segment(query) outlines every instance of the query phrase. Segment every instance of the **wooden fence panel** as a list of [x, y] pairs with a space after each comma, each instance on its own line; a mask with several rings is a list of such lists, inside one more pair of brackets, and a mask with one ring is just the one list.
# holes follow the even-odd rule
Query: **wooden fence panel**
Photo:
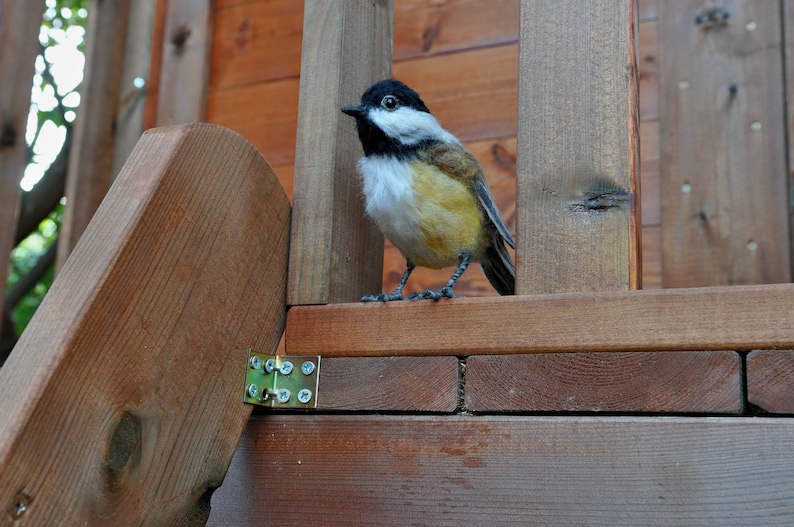
[[794, 424], [791, 420], [724, 418], [636, 418], [465, 416], [371, 416], [271, 415], [252, 420], [223, 486], [213, 495], [209, 525], [229, 527], [266, 523], [274, 525], [345, 525], [358, 526], [429, 525], [437, 526], [486, 525], [653, 525], [790, 526], [794, 521]]
[[31, 525], [81, 524], [202, 525], [206, 519], [210, 494], [222, 481], [252, 408], [242, 402], [248, 346], [267, 352], [275, 351], [284, 327], [290, 208], [279, 182], [261, 155], [236, 133], [210, 124], [152, 130], [144, 135], [0, 373], [0, 497], [4, 519], [22, 517]]
[[746, 361], [747, 395], [749, 403], [758, 407], [762, 410], [771, 413], [794, 414], [794, 350], [755, 350], [748, 354]]
[[[660, 3], [661, 109], [663, 283], [664, 287], [681, 287], [790, 282], [789, 206], [785, 138], [785, 99], [783, 79], [780, 3], [739, 0], [706, 9], [700, 0]], [[703, 17], [703, 23], [696, 23], [697, 16]]]

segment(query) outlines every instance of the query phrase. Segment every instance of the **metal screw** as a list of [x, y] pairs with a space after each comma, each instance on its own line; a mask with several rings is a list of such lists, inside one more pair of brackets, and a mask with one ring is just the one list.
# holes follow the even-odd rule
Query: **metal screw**
[[252, 369], [259, 370], [262, 366], [262, 362], [260, 357], [255, 355], [251, 357], [250, 361], [250, 365]]
[[315, 368], [315, 367], [314, 363], [310, 361], [307, 361], [302, 364], [301, 369], [302, 373], [305, 375], [310, 375], [314, 372]]
[[752, 252], [755, 252], [758, 248], [758, 243], [755, 241], [754, 240], [750, 240], [747, 244], [747, 249]]
[[288, 389], [281, 389], [276, 393], [278, 402], [283, 403], [287, 403], [292, 395]]
[[274, 371], [275, 367], [275, 363], [273, 359], [268, 359], [265, 363], [265, 372], [267, 373], [271, 373]]
[[756, 22], [751, 20], [747, 22], [745, 27], [747, 31], [753, 31], [757, 28], [757, 24]]
[[293, 364], [289, 361], [284, 361], [279, 367], [279, 372], [283, 375], [289, 375], [293, 370]]
[[692, 189], [691, 185], [688, 183], [684, 183], [681, 187], [681, 191], [686, 194], [690, 193]]
[[28, 507], [28, 500], [26, 496], [22, 495], [18, 495], [14, 500], [11, 510], [14, 519], [18, 519], [27, 511]]
[[689, 87], [689, 82], [686, 80], [681, 80], [678, 85], [680, 90], [687, 90]]
[[308, 403], [311, 399], [312, 395], [311, 391], [307, 389], [303, 389], [298, 392], [298, 396], [297, 396], [299, 401], [304, 404]]
[[756, 132], [761, 130], [762, 128], [762, 123], [759, 121], [755, 121], [751, 123], [750, 127], [752, 131]]
[[251, 398], [257, 398], [259, 393], [259, 390], [257, 385], [253, 383], [249, 385], [247, 390], [248, 394]]

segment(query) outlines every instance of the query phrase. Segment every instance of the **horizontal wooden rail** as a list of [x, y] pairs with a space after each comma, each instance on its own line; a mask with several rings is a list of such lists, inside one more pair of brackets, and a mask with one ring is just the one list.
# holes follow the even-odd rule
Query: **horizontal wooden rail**
[[741, 350], [794, 348], [794, 284], [593, 293], [560, 294], [373, 304], [354, 303], [322, 306], [295, 306], [287, 313], [286, 346], [291, 354], [320, 354], [328, 356], [459, 355], [594, 351], [715, 350]]

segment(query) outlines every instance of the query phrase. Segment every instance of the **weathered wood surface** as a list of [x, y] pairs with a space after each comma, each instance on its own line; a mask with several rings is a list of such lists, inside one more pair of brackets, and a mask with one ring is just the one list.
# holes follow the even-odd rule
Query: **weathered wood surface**
[[339, 111], [344, 106], [359, 103], [362, 92], [374, 82], [390, 76], [392, 51], [393, 0], [306, 0], [305, 9], [293, 200], [294, 210], [288, 284], [288, 301], [289, 305], [320, 304], [359, 300], [362, 295], [379, 292], [382, 275], [383, 237], [374, 224], [365, 218], [360, 184], [356, 172], [356, 162], [362, 154], [353, 119]]
[[76, 119], [64, 192], [67, 200], [59, 233], [56, 269], [62, 268], [110, 188], [114, 176], [113, 171], [115, 132], [117, 120], [130, 1], [104, 2], [93, 0], [90, 5], [86, 31], [86, 64], [84, 78], [79, 88], [81, 99], [80, 111], [82, 118]]
[[159, 126], [198, 122], [202, 122], [206, 119], [207, 97], [210, 72], [210, 51], [212, 46], [213, 4], [212, 0], [168, 0], [161, 53], [160, 66], [161, 73], [158, 80], [157, 114], [156, 121]]
[[284, 327], [290, 209], [288, 200], [264, 159], [239, 135], [211, 124], [150, 130], [143, 137], [0, 373], [0, 494], [4, 519], [17, 508], [30, 525], [79, 524], [193, 525], [205, 522], [210, 494], [222, 481], [252, 408], [242, 402], [247, 347], [274, 351]]
[[676, 287], [791, 282], [789, 227], [790, 212], [786, 165], [785, 102], [781, 45], [781, 3], [738, 0], [713, 8], [724, 11], [730, 18], [715, 25], [694, 23], [695, 18], [707, 10], [702, 1], [660, 2], [661, 74], [661, 130], [662, 172], [663, 286]]
[[286, 346], [290, 354], [320, 354], [332, 356], [452, 355], [595, 351], [704, 351], [794, 348], [794, 284], [593, 293], [578, 293], [391, 303], [385, 305], [356, 303], [292, 308], [287, 315]]
[[743, 398], [740, 356], [732, 351], [629, 353], [585, 353], [490, 356], [473, 356], [466, 359], [465, 410], [482, 412], [507, 411], [541, 411], [629, 412], [737, 414], [743, 411]]
[[748, 354], [746, 361], [747, 393], [748, 402], [770, 413], [794, 414], [794, 350], [756, 350]]
[[322, 358], [318, 390], [318, 408], [322, 410], [361, 410], [394, 411], [452, 412], [458, 408], [459, 364], [457, 357], [375, 357], [337, 358]]
[[759, 418], [634, 418], [465, 416], [461, 417], [270, 415], [250, 422], [223, 486], [213, 496], [209, 525], [231, 527], [265, 522], [274, 525], [419, 525], [448, 526], [473, 525], [653, 525], [790, 526], [794, 521], [794, 421]]
[[636, 289], [640, 287], [639, 108], [635, 26], [636, 20], [635, 0], [611, 1], [592, 0], [548, 1], [523, 0], [521, 12], [522, 45], [519, 64], [518, 197], [517, 294]]
[[4, 302], [10, 252], [15, 245], [17, 218], [21, 181], [27, 161], [26, 156], [27, 147], [25, 139], [27, 118], [30, 107], [30, 98], [35, 58], [40, 48], [38, 37], [44, 5], [38, 3], [36, 8], [23, 2], [3, 1], [0, 5], [0, 94], [0, 180], [0, 321], [3, 320]]

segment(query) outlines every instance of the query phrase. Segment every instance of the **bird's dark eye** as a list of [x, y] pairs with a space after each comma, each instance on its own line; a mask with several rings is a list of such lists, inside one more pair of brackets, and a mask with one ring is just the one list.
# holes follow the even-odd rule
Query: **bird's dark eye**
[[399, 105], [397, 98], [391, 95], [388, 95], [383, 98], [381, 102], [381, 106], [385, 108], [386, 110], [391, 111], [395, 110]]

